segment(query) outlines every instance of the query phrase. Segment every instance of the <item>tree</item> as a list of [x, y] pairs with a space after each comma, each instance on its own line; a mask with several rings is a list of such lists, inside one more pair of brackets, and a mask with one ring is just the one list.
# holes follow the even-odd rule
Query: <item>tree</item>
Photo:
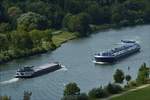
[[16, 29], [17, 19], [20, 15], [21, 15], [22, 11], [19, 7], [13, 6], [11, 7], [9, 7], [7, 12], [9, 17], [9, 19], [12, 25], [13, 29]]
[[107, 92], [111, 94], [115, 94], [121, 92], [122, 90], [121, 86], [109, 83], [105, 88]]
[[126, 75], [125, 78], [127, 82], [127, 85], [131, 79], [131, 76], [130, 75]]
[[89, 100], [89, 99], [86, 93], [82, 93], [77, 96], [77, 100]]
[[88, 96], [84, 93], [82, 93], [78, 95], [69, 95], [65, 96], [60, 100], [89, 100]]
[[9, 23], [0, 23], [0, 33], [3, 33], [7, 32], [11, 30], [11, 27]]
[[64, 28], [68, 28], [69, 27], [68, 22], [72, 16], [72, 14], [71, 13], [67, 13], [64, 17], [62, 23], [62, 27]]
[[79, 33], [79, 36], [82, 37], [89, 35], [88, 34], [89, 29], [90, 31], [89, 22], [89, 17], [87, 13], [79, 13], [81, 14], [71, 16], [71, 18], [69, 15], [69, 19], [67, 20], [69, 20], [67, 24], [67, 26], [68, 30], [74, 32], [74, 31]]
[[150, 21], [150, 16], [149, 18], [150, 14], [150, 8], [149, 8], [145, 10], [144, 15], [144, 19], [145, 23], [149, 23]]
[[91, 23], [94, 24], [100, 25], [101, 24], [110, 23], [111, 21], [111, 12], [109, 8], [107, 7], [101, 7], [97, 4], [91, 4], [89, 7], [88, 5], [87, 12], [89, 14], [91, 19]]
[[107, 94], [102, 87], [98, 88], [94, 88], [91, 90], [90, 90], [88, 94], [90, 98], [102, 98], [107, 96]]
[[47, 28], [48, 28], [47, 18], [39, 14], [32, 12], [27, 12], [29, 13], [22, 14], [17, 20], [17, 29], [20, 30], [29, 31], [35, 29], [43, 30]]
[[12, 31], [11, 37], [11, 41], [13, 45], [14, 48], [25, 49], [29, 49], [33, 48], [33, 43], [28, 33], [24, 31], [14, 31], [13, 33]]
[[122, 70], [119, 69], [118, 68], [113, 76], [116, 84], [117, 83], [123, 83], [124, 78], [124, 74]]
[[5, 34], [0, 34], [0, 52], [2, 50], [6, 50], [8, 47], [8, 42], [7, 35]]
[[46, 50], [52, 49], [55, 48], [55, 47], [52, 41], [52, 37], [51, 30], [43, 30], [45, 31], [37, 30], [33, 30], [29, 32], [29, 35], [33, 43], [34, 47], [34, 48], [41, 47], [45, 49]]
[[144, 84], [148, 82], [147, 81], [149, 77], [149, 69], [150, 68], [146, 67], [146, 63], [143, 63], [139, 69], [137, 78], [137, 82], [140, 84]]
[[66, 85], [65, 88], [64, 92], [64, 96], [71, 95], [79, 95], [80, 93], [80, 89], [77, 85], [76, 83], [70, 83]]
[[16, 17], [16, 19], [19, 15], [20, 17], [20, 15], [22, 12], [22, 11], [19, 7], [11, 6], [13, 7], [8, 8], [8, 15], [11, 17]]
[[0, 3], [0, 23], [3, 22], [7, 21], [7, 17], [6, 14], [5, 9]]
[[112, 22], [112, 23], [119, 24], [122, 19], [123, 21], [123, 14], [125, 11], [125, 9], [123, 5], [120, 5], [113, 7], [112, 12], [112, 20], [111, 18]]

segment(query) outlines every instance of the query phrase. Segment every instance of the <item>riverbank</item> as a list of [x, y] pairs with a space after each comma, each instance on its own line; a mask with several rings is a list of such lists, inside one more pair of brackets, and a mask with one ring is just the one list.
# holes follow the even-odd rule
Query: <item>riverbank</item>
[[[46, 47], [42, 47], [34, 48], [30, 50], [30, 49], [23, 50], [19, 50], [15, 51], [16, 52], [15, 54], [11, 52], [15, 52], [12, 50], [7, 50], [3, 52], [0, 53], [0, 64], [6, 63], [12, 60], [21, 58], [26, 57], [32, 56], [48, 52], [49, 51], [53, 51], [59, 47], [62, 46], [60, 45], [70, 40], [77, 38], [76, 33], [63, 31], [55, 31], [53, 32], [52, 33], [52, 42], [46, 45], [47, 46]], [[47, 45], [48, 45], [49, 45], [48, 48]]]
[[141, 100], [150, 100], [150, 95], [149, 94], [150, 88], [150, 84], [145, 84], [147, 85], [143, 85], [135, 88], [127, 91], [123, 93], [116, 95], [114, 95], [106, 99], [102, 99], [105, 100], [134, 100], [132, 99]]

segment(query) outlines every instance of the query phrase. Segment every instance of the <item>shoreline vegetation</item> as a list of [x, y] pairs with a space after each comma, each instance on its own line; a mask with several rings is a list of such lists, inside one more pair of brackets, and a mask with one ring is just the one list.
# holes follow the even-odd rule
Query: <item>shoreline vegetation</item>
[[[64, 89], [64, 95], [61, 100], [132, 100], [136, 98], [136, 100], [148, 100], [150, 99], [149, 92], [148, 92], [150, 89], [150, 67], [147, 66], [146, 63], [143, 63], [139, 69], [137, 74], [137, 78], [134, 80], [130, 79], [133, 78], [129, 75], [125, 75], [123, 71], [121, 69], [117, 69], [113, 76], [114, 82], [112, 83], [107, 83], [109, 84], [102, 87], [103, 86], [100, 86], [96, 88], [91, 89], [87, 94], [85, 93], [80, 93], [80, 89], [76, 83], [72, 82], [66, 85]], [[139, 99], [135, 97], [139, 96]], [[124, 81], [126, 83], [123, 85]], [[140, 91], [141, 90], [143, 91]]]
[[[34, 48], [30, 50], [24, 51], [23, 50], [17, 51], [13, 51], [17, 53], [15, 54], [14, 55], [10, 53], [9, 53], [10, 51], [9, 50], [4, 52], [1, 52], [0, 57], [0, 64], [3, 64], [15, 59], [19, 59], [20, 58], [32, 56], [48, 52], [48, 51], [52, 51], [51, 52], [58, 48], [59, 47], [64, 43], [70, 40], [77, 38], [76, 33], [63, 31], [55, 31], [51, 33], [53, 34], [50, 40], [50, 41], [52, 41], [45, 45], [47, 46], [44, 47]], [[5, 53], [3, 54], [7, 56], [4, 56], [2, 58], [2, 53]], [[19, 53], [18, 56], [16, 54], [18, 53]], [[36, 31], [38, 30], [34, 30], [32, 31]]]
[[146, 24], [150, 24], [150, 1], [148, 0], [85, 0], [30, 0], [26, 0], [22, 1], [18, 0], [1, 0], [0, 7], [0, 63], [7, 62], [11, 60], [34, 55], [47, 52], [48, 51], [53, 51], [63, 43], [71, 39], [83, 37], [87, 37], [94, 32], [104, 30], [111, 28], [118, 28], [139, 25]]

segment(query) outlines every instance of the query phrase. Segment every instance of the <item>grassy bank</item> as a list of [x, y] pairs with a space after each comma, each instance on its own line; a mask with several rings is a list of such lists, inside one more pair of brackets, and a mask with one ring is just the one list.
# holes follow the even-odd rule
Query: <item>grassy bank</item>
[[53, 35], [52, 39], [53, 43], [57, 46], [55, 47], [59, 47], [62, 43], [67, 42], [67, 41], [78, 37], [75, 35], [77, 34], [69, 32], [65, 32], [59, 31], [59, 33]]
[[150, 100], [150, 94], [149, 96], [150, 92], [149, 94], [150, 90], [150, 86], [148, 87], [147, 87], [133, 91], [128, 92], [120, 96], [116, 97], [114, 97], [111, 99], [109, 100]]

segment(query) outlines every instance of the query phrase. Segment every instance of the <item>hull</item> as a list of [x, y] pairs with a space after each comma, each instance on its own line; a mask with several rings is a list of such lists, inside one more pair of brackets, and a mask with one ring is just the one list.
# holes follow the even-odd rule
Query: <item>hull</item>
[[116, 55], [112, 57], [106, 56], [97, 56], [93, 57], [95, 58], [95, 62], [97, 63], [100, 62], [113, 63], [116, 61], [124, 58], [131, 55], [140, 51], [140, 48], [137, 48], [127, 51], [124, 52]]
[[51, 65], [52, 64], [44, 66], [43, 66], [35, 68], [33, 74], [29, 75], [24, 75], [26, 74], [22, 75], [21, 74], [19, 75], [15, 75], [16, 78], [31, 78], [43, 75], [48, 73], [53, 72], [57, 70], [62, 68], [61, 65], [57, 64], [53, 64]]
[[113, 57], [95, 57], [95, 63], [102, 62], [108, 63], [112, 63], [116, 61], [117, 60]]
[[59, 65], [56, 65], [52, 66], [48, 68], [40, 70], [35, 71], [33, 75], [32, 76], [34, 77], [43, 75], [48, 73], [53, 72], [61, 68], [61, 66]]
[[33, 76], [15, 76], [15, 78], [33, 78]]
[[116, 56], [116, 59], [120, 59], [131, 55], [140, 51], [140, 48], [136, 48], [136, 49], [126, 52], [122, 54]]

